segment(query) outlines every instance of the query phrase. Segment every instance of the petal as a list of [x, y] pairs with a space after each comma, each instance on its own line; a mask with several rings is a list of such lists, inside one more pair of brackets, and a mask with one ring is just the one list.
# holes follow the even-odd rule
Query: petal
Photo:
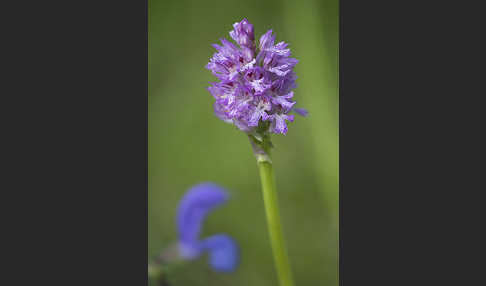
[[262, 113], [266, 113], [263, 111], [255, 107], [250, 112], [248, 119], [248, 125], [253, 127], [258, 126], [259, 120], [262, 116]]
[[291, 122], [294, 120], [294, 116], [293, 115], [279, 114], [274, 114], [273, 116], [272, 114], [272, 119], [274, 119], [274, 125], [273, 132], [278, 134], [279, 133], [286, 135], [288, 129], [285, 120], [287, 120]]
[[249, 115], [247, 121], [248, 121], [248, 125], [253, 127], [258, 126], [260, 118], [262, 118], [262, 121], [268, 120], [269, 116], [266, 112], [266, 110], [270, 110], [271, 106], [270, 105], [267, 101], [262, 99], [258, 104], [259, 105], [255, 106], [250, 110]]
[[286, 134], [287, 130], [287, 128], [286, 124], [284, 120], [280, 118], [275, 118], [275, 133], [277, 133]]
[[206, 216], [210, 211], [226, 202], [229, 196], [224, 188], [212, 183], [201, 183], [191, 188], [180, 201], [177, 212], [177, 223], [179, 239], [179, 242], [190, 248], [191, 245], [195, 245], [197, 242], [202, 224]]
[[272, 98], [272, 102], [277, 105], [281, 105], [285, 111], [287, 111], [291, 109], [294, 104], [296, 104], [296, 102], [295, 101], [291, 101], [287, 100], [284, 96], [280, 96]]
[[253, 48], [254, 35], [253, 29], [253, 25], [246, 20], [248, 19], [244, 19], [240, 22], [234, 23], [233, 26], [234, 29], [229, 33], [232, 39], [241, 46], [245, 46], [251, 48]]
[[232, 123], [232, 121], [223, 110], [223, 108], [218, 102], [214, 102], [213, 106], [214, 112], [219, 119], [223, 120], [223, 121], [228, 123]]
[[304, 117], [306, 117], [308, 115], [308, 111], [306, 109], [300, 108], [294, 108], [291, 110]]
[[272, 100], [273, 103], [282, 106], [286, 112], [290, 110], [296, 102], [291, 100], [294, 94], [293, 92], [289, 92], [288, 94], [280, 96], [273, 97]]
[[236, 118], [238, 119], [233, 119], [233, 121], [236, 127], [245, 132], [249, 132], [254, 128], [250, 126], [249, 126], [248, 122], [243, 118]]
[[265, 34], [260, 37], [260, 44], [259, 46], [260, 50], [264, 50], [274, 45], [275, 36], [272, 36], [272, 31], [270, 28]]
[[216, 271], [223, 272], [233, 272], [237, 267], [239, 263], [240, 257], [240, 253], [239, 248], [235, 241], [229, 236], [224, 234], [219, 234], [208, 237], [201, 242], [201, 249], [209, 253], [209, 263], [212, 268]]
[[294, 92], [292, 91], [287, 94], [281, 97], [283, 97], [287, 99], [293, 98], [294, 94]]
[[286, 49], [287, 45], [289, 45], [284, 42], [281, 42], [276, 45], [272, 47], [267, 48], [267, 52], [268, 51], [277, 55], [281, 56], [286, 57], [290, 56], [290, 49]]

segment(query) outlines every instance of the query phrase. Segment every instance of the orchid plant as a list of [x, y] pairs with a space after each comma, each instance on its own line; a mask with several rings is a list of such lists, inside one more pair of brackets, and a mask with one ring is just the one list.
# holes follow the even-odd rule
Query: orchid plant
[[248, 135], [259, 167], [269, 233], [277, 272], [281, 286], [293, 286], [293, 279], [281, 225], [277, 199], [276, 186], [270, 151], [272, 147], [271, 134], [287, 134], [288, 129], [287, 122], [293, 122], [295, 113], [303, 116], [307, 116], [307, 110], [295, 107], [297, 101], [293, 101], [297, 77], [293, 69], [299, 60], [291, 57], [291, 53], [287, 43], [283, 42], [275, 43], [275, 36], [271, 29], [260, 37], [258, 44], [255, 43], [254, 29], [252, 24], [246, 19], [233, 25], [233, 30], [228, 33], [236, 44], [221, 38], [221, 45], [216, 44], [212, 45], [217, 51], [206, 66], [219, 81], [211, 83], [208, 89], [215, 99], [213, 107], [216, 115], [223, 121], [233, 124]]
[[[228, 33], [235, 43], [223, 38], [220, 45], [214, 44], [216, 51], [206, 66], [219, 81], [210, 83], [208, 90], [215, 99], [213, 106], [215, 115], [223, 121], [234, 125], [248, 136], [259, 168], [268, 229], [280, 286], [294, 286], [293, 279], [280, 219], [274, 171], [270, 151], [273, 146], [271, 140], [271, 134], [287, 134], [288, 130], [287, 124], [294, 121], [293, 112], [306, 117], [307, 111], [301, 108], [297, 108], [293, 90], [295, 89], [297, 77], [293, 69], [299, 60], [292, 58], [286, 42], [275, 43], [275, 36], [271, 29], [262, 35], [256, 44], [253, 25], [246, 19], [233, 25], [233, 30]], [[213, 183], [202, 183], [191, 188], [180, 201], [177, 211], [177, 225], [178, 241], [159, 255], [149, 266], [149, 276], [158, 281], [160, 285], [167, 285], [167, 270], [169, 265], [190, 261], [200, 258], [204, 254], [208, 254], [210, 267], [216, 272], [232, 272], [237, 268], [240, 258], [239, 247], [233, 238], [226, 234], [216, 234], [203, 239], [199, 237], [204, 220], [209, 213], [228, 201], [229, 197], [225, 189]]]

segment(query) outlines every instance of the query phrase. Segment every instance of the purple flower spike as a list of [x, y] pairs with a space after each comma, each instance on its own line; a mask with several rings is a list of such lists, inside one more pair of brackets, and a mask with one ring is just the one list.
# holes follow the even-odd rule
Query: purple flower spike
[[191, 188], [180, 201], [177, 212], [177, 220], [179, 247], [179, 253], [182, 258], [190, 260], [198, 258], [205, 252], [209, 252], [210, 264], [214, 270], [224, 272], [230, 272], [235, 270], [239, 261], [239, 250], [235, 241], [227, 235], [221, 234], [211, 236], [201, 241], [199, 239], [201, 228], [205, 218], [209, 212], [227, 202], [229, 197], [224, 188], [212, 183], [202, 183]]
[[256, 46], [253, 25], [246, 19], [233, 25], [233, 29], [229, 34], [236, 44], [232, 43], [225, 39], [221, 40], [222, 45], [213, 45], [217, 50], [206, 67], [220, 80], [212, 83], [208, 89], [215, 99], [214, 108], [215, 114], [224, 121], [233, 124], [243, 131], [252, 134], [261, 123], [267, 123], [264, 131], [286, 134], [287, 130], [287, 124], [285, 120], [292, 121], [293, 117], [286, 114], [292, 111], [302, 115], [303, 109], [294, 108], [296, 102], [292, 100], [294, 94], [292, 90], [296, 88], [295, 80], [297, 78], [293, 70], [298, 60], [290, 57], [291, 53], [287, 43], [283, 42], [275, 43], [275, 36], [272, 30], [267, 31], [259, 40]]

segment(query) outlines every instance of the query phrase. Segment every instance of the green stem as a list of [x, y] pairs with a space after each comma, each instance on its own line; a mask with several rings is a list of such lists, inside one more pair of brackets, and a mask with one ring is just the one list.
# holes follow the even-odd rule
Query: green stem
[[[255, 152], [259, 169], [262, 187], [263, 196], [266, 214], [269, 234], [279, 282], [281, 286], [294, 286], [292, 273], [284, 239], [279, 211], [275, 179], [272, 163], [270, 159], [269, 147], [259, 149], [265, 151], [264, 154]], [[255, 151], [255, 145], [256, 141], [251, 141]]]

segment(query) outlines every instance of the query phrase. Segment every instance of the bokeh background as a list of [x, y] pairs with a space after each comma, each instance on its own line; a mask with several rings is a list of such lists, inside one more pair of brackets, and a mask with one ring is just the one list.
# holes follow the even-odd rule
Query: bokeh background
[[241, 265], [234, 274], [218, 274], [210, 270], [204, 258], [175, 270], [170, 277], [173, 286], [208, 285], [277, 285], [277, 281], [266, 224], [257, 166], [247, 137], [234, 127], [219, 120], [212, 112], [213, 99], [205, 87], [215, 78], [204, 67], [215, 50], [210, 46], [223, 37], [230, 39], [228, 33], [232, 28], [232, 24], [246, 17], [254, 26], [257, 39], [269, 29], [273, 29], [277, 36], [276, 40], [289, 42], [293, 57], [300, 60], [296, 67], [298, 77], [295, 95], [299, 107], [309, 109], [308, 118], [296, 117], [295, 123], [290, 123], [287, 135], [273, 136], [273, 155], [283, 226], [286, 237], [296, 285], [338, 285], [338, 241], [339, 237], [338, 194], [338, 128], [339, 124], [338, 75], [338, 0], [280, 0], [276, 1], [196, 0], [148, 0], [149, 82], [149, 135], [148, 254], [151, 258], [176, 239], [175, 224], [175, 212], [178, 201], [189, 187], [199, 182], [210, 181], [218, 183], [231, 191], [232, 199], [227, 205], [210, 214], [204, 226], [203, 236], [223, 232], [230, 234], [239, 242], [242, 253]]

